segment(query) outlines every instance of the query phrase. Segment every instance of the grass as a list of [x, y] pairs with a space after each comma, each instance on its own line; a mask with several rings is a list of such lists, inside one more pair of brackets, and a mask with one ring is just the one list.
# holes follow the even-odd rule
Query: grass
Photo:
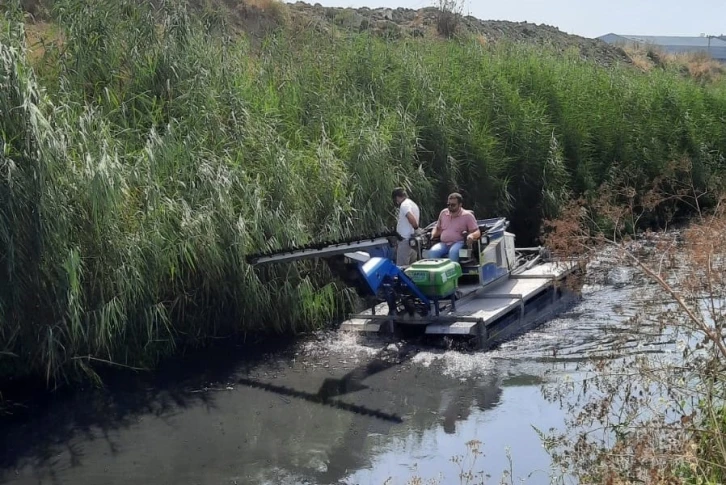
[[[607, 357], [595, 356], [579, 369], [580, 379], [566, 382], [549, 396], [555, 400], [566, 396], [567, 432], [542, 435], [555, 464], [565, 473], [575, 476], [584, 483], [722, 484], [726, 475], [726, 441], [724, 421], [724, 361], [726, 353], [723, 336], [726, 281], [723, 270], [726, 248], [720, 235], [726, 230], [726, 192], [720, 172], [709, 178], [705, 188], [694, 183], [694, 170], [687, 159], [670, 165], [645, 191], [630, 184], [633, 175], [623, 170], [599, 190], [598, 199], [572, 201], [559, 220], [549, 223], [548, 246], [571, 256], [607, 255], [605, 264], [594, 264], [592, 273], [604, 274], [629, 267], [634, 270], [631, 280], [640, 287], [634, 298], [643, 304], [627, 310], [612, 308], [614, 314], [629, 315], [619, 332], [628, 337], [614, 337]], [[638, 219], [675, 199], [691, 207], [695, 217], [674, 231], [638, 231]], [[702, 204], [705, 197], [715, 198], [719, 203], [706, 209]]]
[[[652, 180], [672, 159], [690, 158], [696, 185], [722, 170], [726, 136], [721, 117], [726, 107], [726, 89], [721, 82], [701, 83], [664, 69], [644, 75], [625, 67], [607, 70], [574, 57], [561, 57], [543, 49], [501, 44], [489, 47], [474, 39], [451, 41], [412, 39], [389, 42], [366, 34], [342, 35], [282, 29], [269, 34], [259, 48], [229, 35], [219, 15], [189, 16], [184, 3], [166, 2], [159, 10], [133, 1], [59, 0], [52, 7], [54, 34], [39, 50], [29, 48], [19, 10], [8, 8], [0, 26], [0, 154], [0, 376], [43, 375], [49, 383], [92, 370], [97, 363], [150, 368], [164, 355], [227, 338], [292, 333], [320, 328], [341, 312], [347, 300], [321, 263], [309, 262], [257, 270], [245, 264], [244, 255], [264, 249], [392, 228], [390, 189], [406, 186], [430, 222], [451, 190], [459, 190], [479, 216], [507, 215], [522, 244], [537, 239], [543, 217], [555, 217], [568, 196], [591, 193], [619, 167], [635, 168], [640, 181]], [[642, 222], [658, 222], [657, 212]], [[687, 209], [673, 202], [669, 210]]]
[[726, 66], [705, 53], [682, 53], [676, 54], [668, 53], [655, 45], [640, 45], [628, 44], [623, 47], [635, 66], [644, 71], [648, 72], [656, 68], [666, 69], [677, 72], [703, 84], [711, 84], [717, 82], [723, 82], [726, 71]]

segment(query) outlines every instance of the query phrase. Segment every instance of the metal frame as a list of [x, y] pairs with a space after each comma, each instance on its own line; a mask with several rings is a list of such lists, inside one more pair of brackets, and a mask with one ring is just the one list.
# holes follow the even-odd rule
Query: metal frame
[[389, 321], [393, 320], [394, 322], [409, 325], [428, 325], [434, 323], [478, 322], [483, 322], [483, 319], [479, 317], [451, 315], [427, 316], [428, 317], [415, 316], [407, 318], [403, 315], [375, 315], [353, 314], [349, 314], [348, 320], [358, 320]]
[[[385, 321], [389, 333], [394, 333], [397, 328], [401, 329], [416, 327], [433, 327], [430, 333], [424, 330], [425, 335], [434, 336], [467, 337], [476, 339], [476, 347], [481, 349], [517, 333], [528, 329], [540, 319], [548, 315], [549, 311], [541, 311], [527, 312], [527, 308], [533, 308], [542, 305], [551, 309], [567, 296], [560, 291], [561, 282], [577, 271], [579, 265], [570, 265], [562, 274], [519, 275], [511, 274], [507, 275], [513, 280], [520, 279], [524, 280], [535, 279], [546, 280], [540, 289], [533, 292], [525, 299], [525, 295], [520, 293], [482, 293], [482, 288], [478, 288], [460, 299], [459, 302], [472, 299], [501, 300], [519, 300], [515, 306], [508, 306], [502, 313], [488, 321], [482, 317], [467, 315], [455, 315], [425, 316], [358, 314], [350, 314], [348, 320], [363, 320], [367, 322], [354, 331], [369, 333], [386, 332], [386, 327], [381, 326]], [[467, 322], [474, 323], [467, 329], [463, 324], [461, 333], [454, 332], [447, 333], [445, 328], [434, 328], [443, 325]]]
[[318, 257], [340, 255], [348, 253], [353, 253], [360, 250], [379, 247], [387, 245], [391, 245], [391, 237], [380, 237], [373, 239], [348, 243], [342, 243], [319, 249], [314, 249], [294, 250], [287, 253], [279, 253], [269, 256], [261, 256], [254, 259], [254, 264], [261, 264], [275, 262], [289, 262], [312, 257]]

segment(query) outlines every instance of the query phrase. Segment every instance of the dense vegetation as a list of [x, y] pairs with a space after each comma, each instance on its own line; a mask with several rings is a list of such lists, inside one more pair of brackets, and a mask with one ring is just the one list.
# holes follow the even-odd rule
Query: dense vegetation
[[6, 9], [0, 28], [0, 376], [41, 375], [53, 380], [98, 361], [148, 367], [180, 345], [200, 344], [229, 336], [301, 331], [327, 323], [346, 302], [321, 264], [309, 263], [259, 270], [247, 266], [243, 257], [252, 251], [378, 230], [392, 225], [390, 191], [395, 185], [407, 186], [429, 222], [441, 207], [449, 190], [460, 190], [479, 216], [508, 215], [521, 241], [531, 242], [538, 236], [543, 218], [553, 216], [569, 196], [586, 194], [623, 167], [633, 169], [642, 184], [657, 176], [670, 161], [689, 157], [697, 185], [721, 169], [726, 148], [726, 85], [704, 85], [666, 69], [643, 74], [626, 67], [609, 69], [535, 48], [509, 45], [484, 46], [475, 39], [414, 39], [387, 41], [364, 34], [320, 34], [289, 27], [273, 33], [259, 48], [227, 32], [219, 15], [189, 16], [182, 3], [168, 2], [154, 12], [149, 2], [64, 0], [53, 3], [55, 42], [29, 50], [19, 8]]

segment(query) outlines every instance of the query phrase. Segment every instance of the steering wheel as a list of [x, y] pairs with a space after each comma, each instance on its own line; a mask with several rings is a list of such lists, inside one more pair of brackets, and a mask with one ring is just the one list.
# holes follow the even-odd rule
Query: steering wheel
[[[437, 221], [435, 221], [427, 225], [423, 230], [424, 234], [428, 234], [429, 236], [430, 241], [434, 241], [434, 239], [430, 237], [433, 230], [437, 223]], [[440, 240], [438, 237], [436, 240]]]

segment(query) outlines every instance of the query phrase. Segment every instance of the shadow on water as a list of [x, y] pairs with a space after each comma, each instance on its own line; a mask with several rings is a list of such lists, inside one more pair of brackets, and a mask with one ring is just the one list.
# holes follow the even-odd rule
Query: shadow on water
[[[421, 349], [416, 345], [404, 343], [400, 346], [385, 346], [372, 357], [367, 357], [362, 364], [337, 377], [320, 376], [315, 380], [316, 384], [322, 380], [316, 392], [308, 392], [298, 389], [303, 383], [296, 379], [298, 386], [286, 386], [249, 378], [241, 378], [237, 382], [251, 388], [260, 389], [284, 398], [290, 397], [344, 411], [349, 414], [349, 420], [339, 413], [337, 417], [323, 414], [323, 408], [315, 407], [310, 422], [302, 424], [295, 430], [305, 435], [305, 430], [318, 429], [321, 436], [306, 439], [302, 444], [317, 448], [325, 441], [325, 459], [316, 466], [310, 463], [302, 464], [288, 458], [282, 460], [285, 477], [292, 477], [318, 484], [340, 483], [355, 470], [369, 468], [376, 455], [387, 451], [386, 443], [375, 450], [370, 437], [381, 436], [387, 443], [395, 436], [423, 435], [427, 430], [440, 426], [446, 434], [455, 434], [457, 423], [468, 419], [473, 409], [486, 410], [498, 405], [502, 390], [490, 379], [464, 382], [444, 376], [435, 368], [420, 366], [411, 361]], [[294, 445], [278, 452], [296, 454]], [[339, 372], [342, 367], [339, 362], [334, 366]], [[279, 376], [271, 376], [272, 381], [279, 380]], [[319, 430], [324, 425], [327, 431]], [[304, 453], [297, 453], [297, 459]], [[345, 402], [346, 398], [355, 402]]]
[[[153, 480], [149, 474], [155, 463], [150, 454], [157, 453], [159, 461], [188, 463], [188, 468], [177, 465], [159, 475], [160, 482], [235, 483], [281, 482], [269, 476], [271, 469], [319, 483], [338, 483], [354, 470], [368, 466], [373, 456], [369, 437], [389, 435], [395, 427], [420, 432], [440, 424], [446, 433], [454, 433], [457, 421], [466, 420], [474, 403], [482, 410], [496, 405], [502, 390], [490, 383], [464, 384], [421, 366], [407, 365], [418, 350], [414, 346], [386, 347], [358, 363], [349, 362], [345, 353], [330, 358], [329, 365], [319, 365], [326, 357], [311, 356], [300, 362], [300, 344], [287, 343], [255, 349], [230, 346], [166, 361], [155, 373], [104, 372], [105, 388], [70, 389], [38, 394], [37, 390], [17, 385], [13, 389], [3, 388], [4, 396], [22, 404], [0, 420], [0, 483], [96, 483], [102, 474], [104, 483], [128, 483], [129, 478]], [[224, 419], [221, 433], [234, 437], [226, 441], [209, 433]], [[190, 449], [196, 440], [214, 444], [214, 450]], [[205, 427], [204, 432], [195, 427], [201, 422]], [[311, 450], [321, 458], [310, 458]]]
[[381, 355], [386, 349], [380, 352], [376, 358], [355, 368], [339, 378], [325, 378], [317, 393], [304, 392], [293, 388], [266, 383], [243, 377], [236, 381], [240, 384], [285, 396], [295, 397], [309, 402], [328, 406], [362, 415], [370, 416], [395, 423], [402, 423], [403, 419], [397, 415], [383, 412], [358, 405], [347, 403], [334, 398], [369, 388], [362, 382], [367, 378], [401, 364], [412, 354], [413, 347], [401, 350], [397, 358], [382, 359]]
[[137, 423], [141, 415], [149, 415], [162, 418], [181, 412], [189, 407], [201, 405], [210, 410], [215, 408], [214, 393], [203, 392], [208, 384], [228, 381], [240, 363], [240, 352], [245, 353], [247, 366], [264, 361], [267, 352], [289, 353], [290, 341], [279, 345], [255, 349], [237, 346], [228, 346], [209, 351], [198, 352], [186, 357], [168, 359], [153, 373], [99, 369], [105, 387], [62, 388], [53, 392], [45, 391], [41, 382], [6, 383], [2, 388], [3, 396], [11, 403], [10, 412], [0, 418], [0, 469], [18, 469], [31, 462], [35, 466], [52, 466], [57, 447], [65, 447], [70, 454], [74, 465], [81, 465], [82, 453], [67, 445], [73, 438], [81, 436], [93, 442], [97, 437], [93, 429], [100, 430], [110, 449], [114, 451], [115, 445], [109, 434]]

